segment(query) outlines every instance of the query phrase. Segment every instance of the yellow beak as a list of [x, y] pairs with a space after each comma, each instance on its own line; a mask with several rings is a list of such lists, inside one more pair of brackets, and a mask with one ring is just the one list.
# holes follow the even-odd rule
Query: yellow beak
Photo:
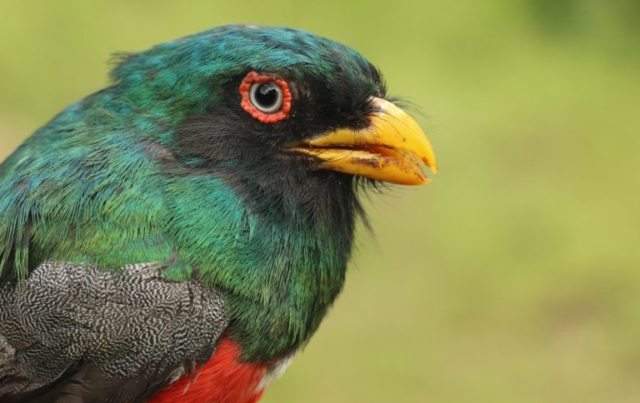
[[422, 185], [430, 182], [419, 163], [423, 162], [434, 174], [438, 170], [434, 152], [427, 137], [417, 123], [405, 112], [392, 103], [380, 98], [372, 98], [375, 111], [369, 118], [371, 125], [361, 130], [339, 129], [288, 147], [285, 150], [310, 156], [314, 159], [314, 169], [332, 170], [397, 184], [410, 185]]

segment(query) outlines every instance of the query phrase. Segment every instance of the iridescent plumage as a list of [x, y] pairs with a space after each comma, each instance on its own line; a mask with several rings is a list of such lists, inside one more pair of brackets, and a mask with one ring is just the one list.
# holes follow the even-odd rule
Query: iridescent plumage
[[[281, 145], [340, 128], [363, 129], [371, 109], [370, 97], [385, 97], [385, 90], [376, 69], [351, 48], [309, 33], [283, 28], [226, 26], [156, 46], [145, 52], [120, 56], [110, 86], [68, 107], [31, 137], [0, 166], [0, 273], [6, 296], [15, 294], [25, 279], [50, 267], [90, 268], [102, 286], [111, 287], [127, 275], [129, 264], [155, 268], [157, 282], [188, 284], [216, 291], [227, 319], [218, 331], [240, 348], [238, 360], [265, 365], [292, 354], [308, 341], [343, 286], [356, 218], [360, 211], [355, 176], [333, 171], [313, 169], [308, 157], [281, 153]], [[253, 118], [240, 107], [239, 83], [249, 71], [267, 72], [287, 80], [294, 98], [290, 114], [279, 124], [267, 125]], [[100, 345], [83, 345], [76, 355], [59, 353], [54, 359], [68, 359], [66, 372], [52, 375], [51, 382], [59, 387], [97, 361], [92, 354], [113, 355], [114, 364], [121, 353], [110, 340], [100, 340]], [[191, 368], [204, 363], [219, 343], [219, 338], [202, 345], [202, 357], [183, 356], [190, 364], [170, 360], [154, 369], [157, 378], [148, 381], [144, 391], [135, 390], [126, 398], [131, 401], [148, 397], [171, 381], [175, 368]], [[26, 320], [42, 320], [6, 302], [0, 311], [31, 316]], [[139, 315], [151, 315], [162, 306], [143, 291], [135, 296], [158, 306]], [[4, 334], [6, 338], [46, 336], [23, 327], [24, 335]], [[99, 373], [92, 372], [78, 383], [100, 380]], [[146, 377], [142, 370], [125, 373], [124, 378]], [[14, 360], [29, 360], [28, 355], [16, 348]], [[161, 336], [176, 339], [176, 350], [185, 345], [169, 331]], [[90, 303], [75, 298], [69, 305], [80, 304], [91, 312]], [[8, 385], [0, 364], [0, 392]], [[27, 365], [19, 367], [23, 380], [31, 377]], [[135, 332], [132, 321], [116, 324]], [[92, 397], [109, 399], [108, 391]], [[95, 296], [96, 308], [105, 301]], [[106, 272], [102, 277], [94, 273], [97, 268]], [[61, 285], [59, 293], [70, 292]]]

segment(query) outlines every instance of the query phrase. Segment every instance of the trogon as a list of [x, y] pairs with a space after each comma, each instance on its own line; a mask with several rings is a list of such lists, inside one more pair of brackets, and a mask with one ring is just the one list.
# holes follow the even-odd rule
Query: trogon
[[107, 87], [69, 106], [31, 136], [0, 165], [0, 402], [255, 402], [309, 340], [342, 289], [354, 239], [354, 227], [363, 214], [358, 196], [382, 183], [417, 185], [430, 182], [422, 167], [438, 170], [432, 147], [418, 124], [389, 98], [379, 71], [353, 49], [307, 32], [285, 28], [234, 25], [221, 27], [159, 45], [140, 53], [120, 55]]

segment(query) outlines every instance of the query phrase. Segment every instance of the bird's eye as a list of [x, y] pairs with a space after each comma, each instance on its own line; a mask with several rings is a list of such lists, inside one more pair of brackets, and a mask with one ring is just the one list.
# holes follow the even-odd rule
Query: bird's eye
[[250, 90], [250, 100], [254, 107], [260, 111], [267, 114], [273, 113], [281, 109], [283, 96], [282, 89], [273, 82], [266, 83], [253, 83]]
[[283, 120], [288, 116], [291, 106], [291, 101], [292, 97], [287, 84], [284, 80], [264, 74], [259, 74], [256, 72], [250, 72], [243, 80], [239, 88], [242, 99], [241, 105], [243, 109], [253, 117], [263, 123], [274, 123]]

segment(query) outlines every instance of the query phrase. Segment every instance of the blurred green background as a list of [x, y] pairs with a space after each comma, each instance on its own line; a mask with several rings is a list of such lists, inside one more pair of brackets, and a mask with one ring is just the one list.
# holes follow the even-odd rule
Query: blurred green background
[[441, 168], [432, 185], [422, 188], [393, 188], [387, 196], [371, 196], [368, 205], [375, 236], [362, 229], [346, 289], [308, 348], [301, 354], [283, 378], [268, 391], [264, 402], [640, 402], [640, 118], [640, 4], [635, 0], [620, 1], [578, 0], [417, 1], [401, 0], [372, 2], [320, 1], [90, 1], [0, 0], [0, 160], [66, 105], [106, 85], [109, 54], [118, 51], [133, 51], [221, 24], [246, 22], [297, 27], [337, 40], [358, 49], [384, 72], [392, 94], [405, 96], [421, 107], [427, 117], [417, 116], [434, 144]]

